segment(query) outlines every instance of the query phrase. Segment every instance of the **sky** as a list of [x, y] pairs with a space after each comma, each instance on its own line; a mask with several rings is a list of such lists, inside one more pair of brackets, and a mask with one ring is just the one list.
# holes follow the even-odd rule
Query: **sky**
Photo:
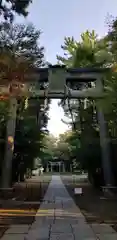
[[[89, 31], [94, 29], [99, 36], [103, 36], [107, 33], [108, 27], [106, 23], [106, 19], [108, 15], [117, 16], [117, 0], [84, 0], [48, 0], [50, 1], [44, 0], [33, 0], [33, 2], [29, 8], [29, 14], [26, 20], [21, 17], [16, 17], [16, 22], [31, 22], [35, 25], [36, 29], [40, 29], [42, 32], [40, 44], [44, 46], [46, 50], [45, 53], [46, 60], [52, 63], [52, 64], [56, 64], [56, 54], [62, 55], [63, 53], [61, 49], [61, 44], [63, 44], [65, 36], [69, 37], [73, 36], [76, 40], [80, 40], [80, 36], [82, 32], [86, 31], [88, 29]], [[48, 126], [49, 131], [56, 136], [68, 129], [67, 128], [67, 125], [63, 124], [60, 119], [64, 117], [63, 109], [58, 108], [57, 100], [53, 100], [51, 105], [50, 114], [50, 120]]]

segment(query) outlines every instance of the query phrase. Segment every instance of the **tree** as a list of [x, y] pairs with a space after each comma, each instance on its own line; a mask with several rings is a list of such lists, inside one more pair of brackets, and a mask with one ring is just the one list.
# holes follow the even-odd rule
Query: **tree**
[[[105, 67], [108, 65], [112, 64], [113, 60], [113, 58], [112, 53], [111, 53], [109, 48], [107, 47], [105, 39], [99, 40], [98, 40], [97, 36], [94, 31], [91, 32], [87, 31], [85, 33], [81, 34], [81, 42], [77, 42], [72, 38], [65, 38], [65, 45], [61, 47], [68, 53], [67, 55], [65, 51], [65, 56], [66, 57], [62, 58], [58, 55], [57, 57], [59, 61], [67, 64], [68, 62], [68, 66], [79, 67]], [[73, 111], [77, 108], [74, 108], [75, 102], [71, 101], [72, 106], [70, 108], [70, 100], [69, 103], [68, 110], [70, 113], [72, 117], [72, 121], [74, 121], [74, 116], [75, 118], [75, 122], [80, 122], [80, 129], [82, 133], [81, 139], [80, 140], [82, 146], [86, 141], [85, 142], [86, 135], [93, 133], [92, 138], [94, 138], [96, 129], [95, 130], [93, 126], [97, 124], [95, 120], [95, 124], [94, 123], [95, 118], [94, 117], [95, 109], [96, 111], [95, 105], [96, 105], [94, 101], [88, 100], [86, 98], [86, 103], [84, 100], [80, 100], [80, 101], [76, 100], [76, 104], [78, 102], [77, 114]], [[75, 87], [72, 83], [72, 88], [78, 89], [82, 89], [91, 86], [91, 84], [90, 83], [80, 84], [78, 83]], [[105, 159], [108, 157], [106, 143], [102, 149], [105, 154], [103, 159], [105, 163]], [[104, 164], [104, 171], [106, 177], [106, 172], [108, 172]], [[102, 117], [101, 119], [101, 124], [102, 122]], [[88, 113], [89, 112], [88, 116], [86, 113]]]
[[55, 157], [56, 147], [56, 142], [57, 140], [52, 134], [48, 133], [45, 137], [44, 141], [45, 145], [44, 153], [43, 158], [45, 154], [46, 160], [48, 159], [49, 161], [51, 158], [51, 160]]
[[[104, 50], [106, 53], [105, 46], [106, 46], [104, 40], [98, 40], [97, 35], [94, 30], [91, 32], [87, 31], [82, 34], [81, 35], [81, 41], [79, 42], [75, 41], [73, 37], [71, 38], [65, 38], [65, 40], [64, 44], [61, 48], [66, 52], [64, 53], [65, 57], [57, 56], [58, 61], [61, 63], [65, 64], [69, 67], [86, 67], [86, 66], [90, 67], [94, 67], [98, 65], [103, 66], [105, 63], [108, 54], [110, 57], [110, 53], [107, 52], [104, 56]], [[75, 122], [75, 128], [77, 124], [77, 128], [78, 126], [78, 121], [79, 123], [80, 130], [82, 130], [83, 124], [84, 105], [86, 105], [91, 108], [92, 102], [93, 101], [83, 100], [74, 100], [70, 99], [68, 106], [66, 111], [65, 109], [65, 114], [67, 114], [67, 116], [71, 118], [72, 116], [72, 122], [76, 121]], [[87, 84], [79, 84], [78, 82], [78, 86], [74, 86], [80, 89], [87, 88]], [[102, 56], [101, 54], [98, 53], [102, 52]], [[63, 106], [64, 108], [64, 104], [63, 102]], [[99, 56], [99, 54], [100, 55], [100, 59]]]
[[2, 166], [4, 157], [5, 146], [6, 130], [6, 126], [8, 118], [8, 101], [6, 101], [2, 99], [1, 98], [0, 105], [0, 177], [1, 175]]
[[45, 119], [41, 114], [40, 119], [42, 121], [38, 121], [38, 111], [42, 112], [43, 107], [44, 103], [44, 99], [39, 101], [35, 99], [31, 100], [30, 98], [28, 106], [25, 110], [23, 106], [23, 110], [20, 110], [23, 103], [22, 101], [20, 102], [19, 107], [19, 112], [17, 116], [16, 129], [15, 138], [15, 142], [14, 155], [12, 168], [13, 170], [12, 175], [13, 181], [17, 181], [19, 175], [20, 176], [21, 174], [21, 180], [24, 180], [24, 174], [26, 174], [26, 170], [28, 169], [32, 170], [34, 166], [34, 162], [35, 158], [40, 158], [43, 165], [43, 161], [44, 151], [46, 147], [45, 145], [45, 141], [46, 135], [45, 128], [47, 128], [48, 118], [48, 110], [45, 110], [47, 111], [42, 113], [45, 115]]
[[[105, 83], [108, 87], [108, 92], [106, 100], [102, 102], [103, 110], [105, 112], [107, 123], [108, 121], [108, 126], [111, 137], [115, 139], [116, 137], [117, 139], [117, 126], [116, 122], [117, 116], [117, 99], [116, 95], [117, 87], [117, 75], [116, 71], [117, 67], [117, 55], [116, 44], [117, 26], [117, 19], [115, 18], [109, 22], [109, 30], [107, 35], [105, 38], [108, 44], [107, 46], [112, 54], [113, 58], [113, 61], [111, 65], [113, 71], [112, 72], [108, 78], [107, 77]], [[108, 101], [108, 105], [107, 103]]]
[[[42, 65], [44, 58], [43, 52], [44, 48], [42, 47], [38, 47], [38, 41], [40, 36], [40, 32], [35, 30], [33, 26], [31, 25], [26, 26], [22, 25], [13, 25], [11, 28], [9, 24], [5, 25], [4, 22], [1, 26], [1, 33], [0, 40], [1, 38], [0, 48], [1, 52], [0, 61], [0, 66], [2, 70], [0, 74], [0, 78], [1, 84], [6, 84], [9, 88], [10, 94], [9, 103], [9, 107], [10, 115], [9, 120], [7, 124], [7, 140], [4, 164], [3, 171], [3, 184], [5, 187], [9, 184], [11, 164], [12, 156], [13, 152], [11, 146], [8, 141], [9, 136], [13, 136], [11, 137], [14, 138], [15, 132], [16, 114], [17, 104], [16, 96], [18, 96], [21, 92], [25, 91], [25, 86], [24, 84], [26, 80], [25, 78], [26, 74], [30, 78], [30, 73], [34, 72], [36, 67]], [[6, 170], [8, 177], [6, 180]], [[11, 35], [15, 32], [14, 36]], [[6, 40], [6, 46], [5, 44]], [[15, 97], [14, 95], [15, 92]], [[4, 40], [5, 37], [5, 41]]]
[[10, 20], [11, 22], [13, 21], [14, 13], [16, 13], [20, 15], [23, 15], [25, 18], [28, 14], [28, 13], [27, 9], [30, 3], [32, 3], [32, 0], [14, 0], [16, 1], [12, 0], [1, 0], [0, 3], [0, 8], [1, 14], [5, 19], [6, 20]]
[[77, 150], [80, 146], [79, 133], [77, 132], [78, 133], [71, 131], [73, 130], [68, 130], [70, 131], [66, 131], [64, 134], [60, 134], [57, 140], [55, 149], [54, 153], [55, 151], [55, 157], [56, 157], [61, 160], [65, 162], [64, 163], [66, 171], [70, 172], [71, 171], [71, 167], [75, 161], [77, 157]]
[[64, 45], [61, 46], [64, 52], [64, 57], [57, 55], [57, 58], [58, 62], [66, 65], [69, 67], [84, 67], [88, 66], [93, 67], [100, 66], [105, 64], [105, 61], [107, 64], [107, 57], [110, 62], [111, 60], [111, 56], [112, 56], [109, 50], [110, 49], [106, 49], [106, 40], [104, 39], [99, 40], [97, 35], [93, 29], [92, 32], [89, 32], [88, 30], [81, 34], [81, 40], [82, 41], [78, 42], [72, 37], [65, 37], [64, 41]]
[[27, 24], [14, 24], [10, 25], [9, 23], [4, 23], [4, 22], [0, 24], [0, 46], [1, 54], [3, 51], [3, 55], [4, 54], [3, 50], [9, 52], [14, 58], [19, 59], [19, 57], [25, 60], [31, 62], [29, 63], [36, 67], [39, 67], [45, 64], [44, 57], [44, 47], [39, 45], [39, 40], [41, 35], [41, 31], [40, 30], [36, 30], [32, 23], [25, 25]]

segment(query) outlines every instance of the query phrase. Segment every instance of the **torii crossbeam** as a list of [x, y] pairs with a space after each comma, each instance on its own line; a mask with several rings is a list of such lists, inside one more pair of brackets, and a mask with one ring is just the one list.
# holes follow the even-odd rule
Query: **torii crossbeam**
[[[71, 68], [67, 68], [64, 66], [62, 66], [55, 65], [47, 68], [42, 68], [36, 69], [29, 74], [24, 76], [24, 80], [23, 83], [14, 81], [11, 83], [8, 82], [0, 84], [0, 96], [12, 96], [19, 97], [26, 96], [30, 98], [85, 98], [100, 98], [104, 97], [104, 90], [103, 86], [102, 81], [104, 74], [108, 71], [110, 71], [110, 69], [96, 68], [79, 68], [75, 69]], [[83, 85], [90, 85], [90, 87], [87, 87]]]

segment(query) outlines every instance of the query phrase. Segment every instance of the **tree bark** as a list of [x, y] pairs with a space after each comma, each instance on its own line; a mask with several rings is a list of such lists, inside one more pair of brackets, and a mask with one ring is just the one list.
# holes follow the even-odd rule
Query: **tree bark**
[[[2, 188], [9, 188], [11, 185], [11, 176], [12, 166], [12, 162], [14, 143], [15, 132], [16, 122], [17, 106], [17, 102], [16, 98], [10, 98], [9, 107], [9, 118], [7, 123], [6, 136], [6, 143], [5, 154], [3, 163], [2, 172]], [[11, 137], [11, 141], [10, 143], [9, 137]]]
[[104, 117], [103, 111], [102, 111], [101, 107], [98, 107], [97, 111], [98, 115], [98, 118], [100, 130], [100, 142], [102, 153], [102, 162], [104, 177], [105, 184], [106, 186], [114, 184], [113, 183], [112, 168], [110, 158], [110, 146], [109, 139], [107, 135], [106, 123]]

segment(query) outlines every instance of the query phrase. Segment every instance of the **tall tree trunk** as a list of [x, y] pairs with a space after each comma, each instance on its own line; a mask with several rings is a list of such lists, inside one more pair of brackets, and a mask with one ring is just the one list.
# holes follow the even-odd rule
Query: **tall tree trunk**
[[80, 125], [80, 129], [82, 133], [83, 131], [83, 118], [82, 113], [84, 108], [84, 104], [83, 104], [81, 99], [79, 99], [79, 115]]
[[6, 136], [6, 143], [5, 154], [3, 163], [2, 174], [2, 188], [9, 188], [11, 185], [11, 176], [12, 166], [12, 162], [14, 143], [15, 130], [16, 124], [17, 105], [17, 101], [16, 98], [10, 98], [9, 107], [9, 118], [7, 123]]
[[[108, 135], [106, 125], [104, 114], [102, 108], [100, 104], [99, 107], [97, 103], [97, 113], [99, 125], [100, 131], [100, 142], [102, 154], [102, 162], [104, 178], [105, 184], [106, 186], [113, 185], [113, 179], [111, 163], [110, 156], [110, 144]], [[103, 89], [104, 87], [101, 79], [97, 79], [96, 84], [97, 89], [100, 89], [103, 93]]]
[[98, 118], [100, 130], [100, 142], [102, 153], [102, 162], [104, 177], [105, 184], [106, 186], [111, 185], [113, 184], [112, 167], [111, 168], [110, 153], [110, 144], [109, 139], [107, 134], [106, 123], [104, 117], [103, 111], [102, 111], [101, 107], [98, 107], [98, 111], [97, 109], [98, 114]]

